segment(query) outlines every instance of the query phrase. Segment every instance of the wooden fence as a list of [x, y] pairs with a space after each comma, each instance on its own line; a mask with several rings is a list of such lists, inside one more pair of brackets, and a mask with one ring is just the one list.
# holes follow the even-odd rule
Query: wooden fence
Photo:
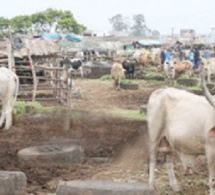
[[[58, 56], [56, 53], [50, 54], [45, 53], [41, 56], [36, 56], [32, 52], [32, 48], [26, 48], [27, 52], [24, 58], [28, 58], [28, 62], [29, 66], [25, 66], [21, 58], [17, 61], [14, 56], [14, 50], [12, 38], [10, 31], [9, 34], [9, 39], [6, 40], [6, 49], [2, 48], [0, 49], [9, 52], [4, 56], [0, 56], [0, 66], [4, 66], [15, 72], [20, 72], [29, 71], [31, 74], [27, 76], [25, 75], [18, 75], [20, 80], [23, 79], [28, 79], [33, 81], [31, 85], [30, 83], [20, 84], [18, 100], [27, 101], [56, 101], [61, 103], [67, 106], [71, 106], [71, 99], [72, 87], [68, 81], [70, 76], [68, 71], [68, 67], [62, 68], [58, 66]], [[44, 76], [37, 76], [36, 71], [42, 71], [46, 73]], [[20, 61], [20, 65], [15, 65]]]

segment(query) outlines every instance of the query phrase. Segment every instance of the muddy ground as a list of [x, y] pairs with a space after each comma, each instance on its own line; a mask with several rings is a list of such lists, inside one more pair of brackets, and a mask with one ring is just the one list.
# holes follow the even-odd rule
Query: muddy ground
[[[76, 88], [80, 88], [82, 93], [82, 99], [73, 98], [73, 111], [61, 110], [53, 114], [32, 114], [18, 119], [16, 125], [12, 127], [11, 131], [5, 132], [0, 132], [0, 170], [15, 170], [22, 171], [27, 175], [28, 183], [28, 193], [38, 195], [44, 193], [54, 193], [57, 185], [60, 180], [89, 179], [98, 180], [98, 179], [139, 183], [148, 183], [148, 136], [146, 124], [143, 120], [134, 120], [109, 116], [102, 111], [116, 108], [133, 109], [139, 110], [141, 105], [147, 103], [149, 96], [159, 85], [152, 84], [141, 81], [139, 84], [139, 90], [130, 90], [114, 91], [111, 81], [87, 80], [76, 80]], [[17, 152], [25, 147], [57, 143], [73, 143], [78, 142], [83, 146], [86, 156], [84, 163], [79, 165], [51, 167], [49, 166], [42, 167], [32, 164], [28, 166], [24, 166], [19, 163], [17, 156]], [[182, 165], [175, 156], [175, 165], [176, 175], [185, 195], [200, 195], [207, 194], [208, 190], [207, 179], [208, 175], [205, 161], [202, 160], [201, 165], [194, 175], [190, 176], [183, 176]], [[159, 162], [156, 170], [157, 174], [156, 182], [158, 194], [164, 194], [168, 195], [173, 194], [168, 185], [168, 181], [163, 156], [159, 154]], [[94, 161], [92, 157], [104, 157], [110, 159], [109, 163], [99, 163]], [[69, 114], [69, 127], [65, 128], [65, 120]]]

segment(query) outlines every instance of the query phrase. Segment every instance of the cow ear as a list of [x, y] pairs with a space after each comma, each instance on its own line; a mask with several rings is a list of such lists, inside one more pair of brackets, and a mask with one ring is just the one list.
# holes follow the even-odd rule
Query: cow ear
[[211, 128], [211, 130], [209, 132], [208, 136], [211, 137], [215, 137], [215, 127]]

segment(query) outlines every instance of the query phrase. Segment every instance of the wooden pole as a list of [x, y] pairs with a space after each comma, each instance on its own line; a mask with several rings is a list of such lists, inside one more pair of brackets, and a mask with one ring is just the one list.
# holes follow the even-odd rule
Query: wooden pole
[[15, 67], [14, 53], [13, 44], [12, 36], [11, 32], [11, 28], [9, 26], [9, 38], [7, 42], [9, 43], [7, 43], [8, 51], [8, 67], [11, 71], [15, 71], [14, 67]]
[[[72, 93], [72, 84], [73, 83], [67, 85], [67, 106], [70, 107], [71, 107], [71, 103]], [[72, 81], [71, 80], [71, 82], [72, 82]]]
[[35, 69], [33, 63], [33, 61], [31, 55], [30, 48], [28, 48], [28, 56], [30, 63], [30, 65], [33, 77], [33, 88], [32, 101], [34, 102], [36, 99], [37, 83], [37, 81]]

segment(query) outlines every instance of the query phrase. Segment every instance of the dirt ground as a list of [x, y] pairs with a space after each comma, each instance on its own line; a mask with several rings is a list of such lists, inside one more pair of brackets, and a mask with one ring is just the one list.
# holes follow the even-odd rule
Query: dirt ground
[[[12, 127], [12, 130], [7, 132], [0, 132], [0, 170], [13, 170], [22, 171], [27, 175], [28, 183], [27, 189], [29, 194], [38, 195], [55, 192], [57, 185], [60, 180], [69, 181], [67, 180], [82, 179], [105, 180], [122, 181], [134, 183], [148, 183], [148, 135], [145, 121], [139, 120], [131, 120], [103, 115], [100, 111], [117, 108], [132, 109], [139, 109], [141, 105], [147, 103], [150, 93], [160, 86], [141, 81], [139, 84], [139, 90], [128, 90], [114, 91], [111, 81], [87, 80], [76, 79], [76, 89], [81, 88], [82, 98], [73, 98], [73, 107], [71, 111], [65, 110], [60, 110], [54, 114], [33, 114], [18, 119], [16, 125]], [[18, 151], [26, 147], [47, 144], [64, 143], [68, 143], [78, 142], [85, 149], [86, 158], [83, 164], [67, 166], [47, 167], [32, 164], [28, 166], [24, 166], [19, 163], [17, 156]], [[200, 168], [194, 175], [188, 176], [183, 176], [182, 165], [175, 156], [175, 165], [176, 175], [185, 195], [202, 195], [208, 193], [207, 178], [208, 176], [206, 162], [203, 159]], [[160, 154], [158, 166], [156, 170], [157, 174], [156, 182], [158, 193], [168, 195], [175, 194], [170, 189], [168, 185], [168, 179], [165, 168], [164, 159]], [[94, 157], [104, 157], [111, 160], [107, 163], [98, 163], [93, 160]], [[69, 118], [69, 128], [65, 128], [65, 120]]]

